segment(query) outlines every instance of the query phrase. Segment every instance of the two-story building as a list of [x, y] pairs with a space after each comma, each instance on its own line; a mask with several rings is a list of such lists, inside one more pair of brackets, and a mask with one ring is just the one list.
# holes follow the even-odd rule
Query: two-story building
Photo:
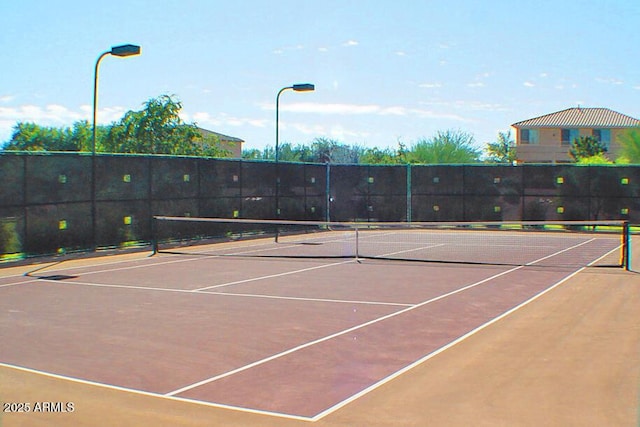
[[217, 132], [212, 131], [202, 128], [198, 128], [203, 136], [212, 136], [216, 137], [220, 141], [221, 147], [229, 152], [229, 157], [234, 158], [242, 158], [242, 152], [243, 144], [245, 141], [239, 138], [222, 134]]
[[608, 157], [615, 159], [620, 148], [617, 139], [620, 134], [628, 129], [640, 126], [640, 120], [634, 118], [606, 108], [590, 108], [578, 107], [568, 109], [518, 122], [511, 125], [515, 130], [516, 153], [518, 162], [535, 163], [564, 163], [573, 161], [569, 154], [572, 142], [577, 138], [583, 136], [591, 136], [602, 142], [607, 149]]

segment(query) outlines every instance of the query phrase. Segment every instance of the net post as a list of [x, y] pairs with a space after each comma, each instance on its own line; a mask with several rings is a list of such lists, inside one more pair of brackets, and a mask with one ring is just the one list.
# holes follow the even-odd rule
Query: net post
[[359, 228], [358, 224], [355, 224], [355, 258], [356, 262], [360, 263], [359, 254]]
[[631, 241], [630, 236], [630, 225], [628, 221], [623, 222], [622, 245], [622, 260], [623, 266], [626, 271], [631, 271], [631, 252], [630, 245]]
[[151, 239], [152, 251], [151, 256], [157, 255], [159, 252], [158, 240], [157, 231], [157, 220], [156, 216], [152, 216], [151, 219]]

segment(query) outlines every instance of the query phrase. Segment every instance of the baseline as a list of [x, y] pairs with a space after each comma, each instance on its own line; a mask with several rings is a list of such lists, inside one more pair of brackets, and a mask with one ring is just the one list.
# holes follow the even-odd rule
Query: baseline
[[225, 373], [214, 376], [169, 392], [167, 395], [175, 395], [215, 381], [269, 362], [301, 350], [350, 333], [385, 320], [422, 307], [426, 305], [473, 288], [488, 282], [494, 279], [525, 267], [519, 266], [496, 274], [484, 279], [458, 289], [409, 307], [355, 326], [303, 344], [281, 352]]

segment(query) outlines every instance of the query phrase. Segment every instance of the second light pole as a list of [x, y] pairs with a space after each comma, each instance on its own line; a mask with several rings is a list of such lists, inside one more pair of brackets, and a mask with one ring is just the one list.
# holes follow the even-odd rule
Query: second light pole
[[[304, 83], [302, 84], [296, 84], [282, 88], [277, 94], [276, 101], [276, 136], [275, 147], [276, 181], [275, 195], [276, 215], [276, 219], [280, 219], [279, 192], [280, 186], [279, 163], [279, 102], [280, 96], [284, 91], [289, 90], [300, 92], [315, 91], [315, 85], [308, 83]], [[278, 233], [276, 227], [276, 243], [278, 240]]]
[[95, 64], [94, 76], [93, 99], [93, 113], [92, 136], [91, 176], [91, 200], [92, 234], [92, 244], [94, 251], [97, 247], [97, 218], [96, 195], [97, 180], [96, 173], [96, 157], [97, 125], [98, 86], [98, 75], [100, 62], [105, 56], [110, 55], [121, 57], [140, 55], [141, 49], [138, 45], [127, 44], [113, 47], [99, 56]]
[[92, 153], [95, 157], [96, 151], [96, 142], [97, 126], [96, 122], [97, 115], [98, 93], [98, 74], [100, 62], [105, 56], [110, 55], [121, 57], [124, 57], [140, 55], [141, 50], [140, 46], [128, 44], [127, 45], [123, 45], [112, 47], [112, 49], [101, 54], [98, 58], [95, 65], [94, 78], [93, 103], [93, 120]]

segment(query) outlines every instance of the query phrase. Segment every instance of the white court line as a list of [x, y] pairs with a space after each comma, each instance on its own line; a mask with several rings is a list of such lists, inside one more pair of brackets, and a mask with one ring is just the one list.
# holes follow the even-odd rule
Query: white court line
[[[287, 414], [233, 406], [173, 396], [166, 394], [154, 393], [101, 383], [41, 371], [0, 362], [0, 366], [13, 369], [77, 383], [83, 384], [145, 396], [154, 397], [176, 401], [196, 404], [204, 406], [277, 417], [285, 419], [291, 419], [310, 422], [315, 422], [388, 382], [450, 348], [483, 329], [503, 318], [555, 288], [583, 270], [583, 268], [570, 274], [552, 286], [528, 300], [486, 323], [454, 341], [395, 373], [353, 396], [316, 415], [312, 418]], [[491, 280], [496, 277], [523, 268], [523, 266], [519, 266], [467, 287], [474, 286], [483, 282]], [[617, 249], [613, 249], [612, 251], [593, 261], [588, 265], [591, 265]], [[455, 292], [461, 292], [466, 288], [462, 288]], [[443, 295], [436, 299], [441, 299], [447, 297]], [[422, 305], [428, 303], [423, 301]]]
[[0, 287], [1, 288], [7, 287], [21, 285], [36, 282], [39, 280], [37, 279], [35, 279], [31, 278], [33, 279], [16, 282], [11, 283], [1, 284]]
[[530, 262], [524, 265], [530, 266], [555, 256], [584, 245], [596, 240], [597, 239], [593, 238], [591, 239], [586, 241], [568, 248], [559, 251], [555, 253], [541, 258], [535, 261]]
[[320, 298], [298, 297], [292, 297], [271, 295], [259, 294], [245, 294], [221, 292], [200, 292], [198, 293], [206, 294], [228, 296], [249, 297], [258, 298], [273, 299], [292, 300], [296, 301], [317, 302], [340, 303], [352, 304], [371, 305], [393, 306], [406, 307], [411, 307], [416, 304], [387, 302], [374, 301], [352, 300], [343, 300]]
[[2, 367], [56, 379], [68, 381], [74, 383], [98, 387], [100, 388], [150, 397], [173, 401], [196, 404], [204, 406], [262, 415], [309, 422], [311, 418], [307, 417], [255, 409], [246, 408], [229, 405], [180, 397], [168, 396], [164, 394], [151, 392], [123, 387], [66, 376], [24, 367], [0, 362], [0, 367]]
[[172, 396], [235, 374], [280, 358], [298, 351], [338, 337], [397, 316], [424, 306], [437, 301], [478, 286], [503, 275], [508, 274], [525, 266], [519, 266], [494, 275], [477, 282], [409, 307], [398, 311], [372, 320], [306, 343], [289, 349], [257, 361], [233, 370], [214, 376], [167, 393], [168, 396]]
[[437, 247], [445, 246], [447, 245], [443, 243], [441, 244], [435, 244], [421, 247], [404, 250], [393, 252], [388, 253], [380, 255], [376, 255], [375, 257], [387, 257], [404, 253], [423, 250], [426, 249], [431, 249]]
[[349, 259], [349, 260], [336, 263], [324, 264], [317, 266], [310, 267], [302, 269], [295, 270], [263, 276], [246, 279], [205, 287], [199, 288], [193, 291], [202, 291], [240, 284], [256, 281], [268, 279], [290, 275], [308, 271], [341, 265], [349, 263], [354, 263], [357, 261], [354, 259]]
[[[155, 262], [117, 268], [113, 268], [90, 271], [83, 272], [78, 274], [87, 275], [105, 273], [143, 268], [153, 267], [178, 263], [204, 260], [214, 258], [223, 258], [228, 255], [217, 256], [213, 255], [206, 257], [199, 256], [196, 254], [187, 254], [187, 258], [173, 259], [165, 261]], [[99, 263], [80, 266], [60, 268], [55, 268], [51, 270], [46, 270], [48, 274], [59, 271], [71, 271], [81, 269], [96, 267], [100, 267], [104, 265], [109, 265], [130, 262], [137, 262], [144, 261], [152, 258], [142, 258], [138, 260], [130, 260], [116, 261], [112, 263]], [[38, 277], [36, 276], [26, 276], [29, 277]], [[290, 247], [295, 247], [294, 245], [290, 245]]]
[[[438, 349], [396, 372], [382, 379], [356, 394], [338, 403], [313, 417], [312, 421], [317, 421], [336, 411], [363, 396], [387, 383], [456, 345], [525, 306], [536, 300], [572, 278], [590, 266], [593, 265], [613, 252], [620, 249], [620, 245], [610, 251], [589, 263], [586, 267], [582, 267], [577, 270], [572, 272], [547, 288], [527, 300], [472, 330], [446, 345]], [[559, 253], [565, 252], [561, 250]]]
[[[95, 287], [134, 290], [143, 290], [164, 292], [207, 295], [226, 296], [269, 299], [288, 300], [312, 302], [320, 302], [348, 304], [375, 305], [409, 307], [413, 306], [414, 304], [378, 301], [346, 300], [322, 298], [280, 296], [264, 294], [250, 294], [219, 292], [208, 292], [197, 290], [152, 287], [116, 284], [106, 284], [77, 281], [63, 281], [65, 285], [73, 285]], [[61, 280], [47, 279], [36, 279], [32, 282], [38, 282], [61, 283]]]
[[[281, 352], [230, 371], [214, 376], [167, 393], [167, 395], [172, 396], [241, 372], [255, 367], [307, 348], [355, 331], [363, 328], [400, 315], [448, 297], [476, 287], [487, 282], [525, 267], [521, 265], [499, 273], [461, 288], [398, 311], [335, 333], [306, 343]], [[559, 254], [583, 245], [585, 241], [569, 248], [556, 252]], [[548, 256], [532, 262], [529, 264], [531, 265], [550, 257]]]
[[[72, 259], [56, 261], [49, 266], [40, 267], [36, 269], [23, 274], [7, 276], [5, 277], [38, 277], [29, 275], [40, 271], [50, 274], [53, 272], [81, 270], [112, 265], [127, 263], [145, 263], [142, 264], [117, 268], [112, 268], [89, 271], [84, 271], [80, 274], [86, 275], [112, 272], [151, 267], [169, 264], [203, 260], [207, 259], [200, 256], [196, 253], [191, 253], [185, 252], [184, 255], [190, 257], [157, 262], [153, 262], [149, 263], [145, 262], [151, 259], [148, 255], [144, 257], [133, 259], [119, 260], [107, 262], [97, 262], [92, 264], [64, 267], [59, 268], [55, 265], [65, 262], [72, 262], [77, 260]], [[238, 249], [268, 245], [270, 243], [260, 243], [258, 244], [244, 246]], [[268, 249], [258, 249], [237, 253], [250, 253], [263, 251]], [[219, 256], [213, 255], [207, 258], [221, 258], [230, 254]], [[291, 247], [297, 247], [297, 245], [289, 245], [284, 248]]]
[[[451, 348], [479, 332], [539, 298], [543, 295], [557, 287], [585, 269], [587, 267], [583, 267], [566, 276], [551, 286], [527, 300], [507, 311], [472, 330], [446, 345], [426, 355], [420, 359], [386, 377], [357, 393], [316, 415], [312, 417], [312, 421], [317, 421], [358, 399], [427, 361], [441, 353]], [[516, 268], [517, 269], [524, 267], [524, 265]]]
[[[450, 246], [473, 247], [502, 247], [511, 248], [513, 247], [522, 248], [522, 243], [502, 244], [496, 244], [492, 243], [488, 244], [473, 243], [473, 244], [466, 242], [459, 243], [447, 242], [445, 243], [434, 244], [434, 246]], [[369, 244], [374, 244], [383, 246], [386, 245], [413, 245], [417, 242], [405, 241], [383, 241], [381, 242], [369, 242]], [[558, 246], [544, 245], [527, 245], [528, 248], [554, 248]]]

